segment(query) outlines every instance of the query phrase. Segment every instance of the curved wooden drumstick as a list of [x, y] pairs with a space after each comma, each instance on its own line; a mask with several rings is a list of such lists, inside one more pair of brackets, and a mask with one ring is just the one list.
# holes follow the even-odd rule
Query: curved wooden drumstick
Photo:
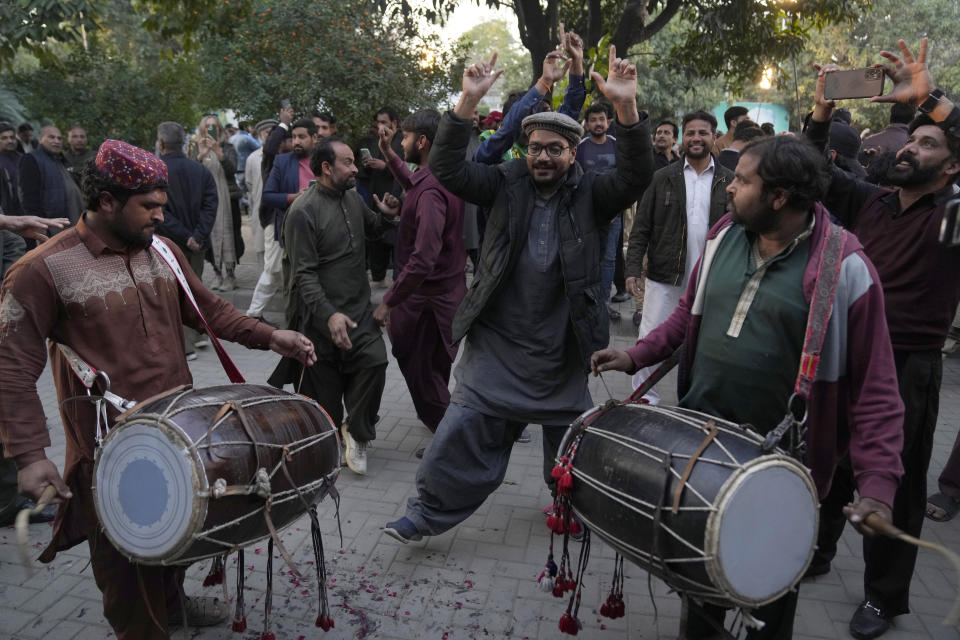
[[[910, 536], [896, 527], [891, 523], [883, 519], [877, 513], [870, 513], [864, 520], [864, 524], [883, 536], [899, 540], [905, 543], [937, 552], [947, 559], [954, 568], [960, 580], [960, 556], [954, 552], [941, 545]], [[959, 591], [952, 607], [943, 622], [944, 625], [960, 625], [960, 591]]]
[[56, 488], [52, 484], [48, 484], [45, 488], [35, 506], [29, 509], [23, 509], [16, 515], [15, 524], [16, 535], [21, 557], [21, 561], [29, 577], [33, 575], [32, 561], [30, 555], [28, 547], [29, 542], [28, 529], [30, 516], [41, 512], [57, 494]]

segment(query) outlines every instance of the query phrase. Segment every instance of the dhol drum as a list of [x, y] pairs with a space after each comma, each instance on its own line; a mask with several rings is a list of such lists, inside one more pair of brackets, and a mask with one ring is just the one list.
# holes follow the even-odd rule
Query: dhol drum
[[815, 486], [806, 467], [782, 452], [761, 455], [762, 437], [737, 425], [690, 409], [629, 404], [589, 410], [567, 432], [561, 455], [575, 436], [583, 433], [572, 461], [573, 486], [570, 500], [575, 514], [598, 536], [631, 561], [664, 580], [671, 587], [708, 602], [752, 609], [781, 597], [801, 579], [812, 558], [818, 527], [818, 501]]
[[187, 564], [262, 540], [300, 517], [332, 489], [340, 468], [340, 451], [337, 431], [326, 412], [312, 399], [264, 386], [237, 384], [199, 389], [183, 388], [145, 401], [120, 416], [100, 447], [95, 462], [93, 495], [97, 514], [110, 541], [134, 562], [151, 565]]

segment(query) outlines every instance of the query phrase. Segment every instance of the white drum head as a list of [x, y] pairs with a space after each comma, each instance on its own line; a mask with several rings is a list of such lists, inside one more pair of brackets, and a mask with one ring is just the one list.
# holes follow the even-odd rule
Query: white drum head
[[722, 586], [742, 605], [755, 606], [771, 601], [784, 593], [801, 578], [812, 556], [818, 528], [818, 503], [814, 486], [807, 472], [791, 459], [758, 459], [730, 478], [719, 494], [718, 510], [708, 523], [707, 552], [715, 558], [710, 573], [718, 586]]
[[111, 432], [99, 454], [95, 470], [95, 508], [106, 534], [116, 547], [129, 556], [148, 563], [162, 560], [189, 539], [197, 499], [198, 481], [186, 442], [177, 431], [154, 423], [130, 423]]

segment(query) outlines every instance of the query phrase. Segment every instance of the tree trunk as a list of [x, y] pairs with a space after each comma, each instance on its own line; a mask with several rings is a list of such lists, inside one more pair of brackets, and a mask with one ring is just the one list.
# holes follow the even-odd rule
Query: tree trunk
[[[667, 0], [661, 12], [651, 21], [645, 23], [644, 16], [649, 0], [627, 0], [610, 43], [615, 45], [619, 56], [624, 57], [631, 46], [645, 41], [651, 38], [670, 22], [680, 9], [686, 0]], [[654, 2], [649, 3], [651, 7]]]
[[517, 16], [521, 42], [530, 53], [533, 78], [539, 78], [542, 72], [542, 63], [547, 54], [555, 48], [558, 25], [558, 15], [559, 0], [548, 0], [545, 13], [538, 0], [515, 0], [514, 9]]

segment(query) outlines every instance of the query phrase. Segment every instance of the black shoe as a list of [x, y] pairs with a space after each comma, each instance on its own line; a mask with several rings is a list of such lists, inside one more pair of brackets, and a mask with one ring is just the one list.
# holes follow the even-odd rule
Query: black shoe
[[624, 302], [628, 300], [632, 297], [628, 292], [624, 291], [620, 291], [613, 295], [610, 302], [619, 303]]
[[[17, 496], [14, 502], [5, 511], [0, 517], [0, 526], [10, 526], [15, 524], [15, 520], [18, 513], [24, 509], [33, 509], [36, 505], [35, 501], [23, 496]], [[35, 524], [51, 522], [55, 519], [58, 509], [58, 505], [49, 505], [38, 513], [30, 515], [29, 524]]]
[[609, 316], [611, 320], [619, 320], [621, 317], [621, 313], [616, 309], [608, 305], [608, 310]]
[[532, 441], [532, 436], [528, 430], [524, 429], [521, 434], [517, 439], [516, 442], [521, 443], [528, 443]]
[[634, 327], [639, 328], [641, 322], [642, 316], [642, 310], [638, 310], [634, 312], [632, 320]]
[[422, 459], [424, 455], [425, 451], [425, 448], [419, 448], [415, 453], [415, 457], [418, 459]]
[[890, 627], [890, 621], [880, 608], [866, 599], [857, 609], [850, 620], [849, 629], [852, 636], [858, 640], [871, 640], [880, 636], [886, 632]]
[[829, 562], [825, 563], [819, 564], [814, 563], [810, 565], [804, 574], [802, 579], [807, 579], [827, 574], [831, 571], [831, 566]]
[[398, 520], [388, 523], [380, 530], [391, 537], [405, 544], [411, 541], [420, 541], [424, 537], [418, 531], [413, 523], [407, 517], [403, 517]]

